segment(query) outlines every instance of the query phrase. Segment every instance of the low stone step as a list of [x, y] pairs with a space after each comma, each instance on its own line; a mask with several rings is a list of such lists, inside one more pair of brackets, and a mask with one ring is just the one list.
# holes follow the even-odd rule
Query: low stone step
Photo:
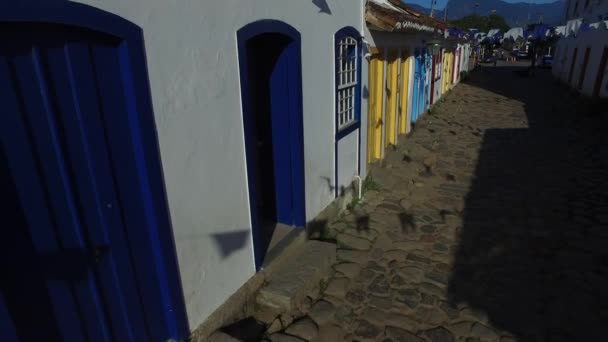
[[308, 241], [296, 251], [275, 270], [267, 276], [267, 283], [260, 291], [256, 300], [260, 305], [279, 309], [285, 312], [290, 312], [295, 309], [297, 304], [301, 302], [308, 293], [317, 286], [322, 278], [329, 273], [331, 266], [336, 261], [336, 248], [335, 244], [324, 242], [312, 240]]

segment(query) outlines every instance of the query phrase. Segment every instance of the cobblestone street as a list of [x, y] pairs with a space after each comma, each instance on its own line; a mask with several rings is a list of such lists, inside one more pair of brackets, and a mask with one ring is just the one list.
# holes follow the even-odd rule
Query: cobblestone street
[[371, 176], [380, 190], [368, 190], [362, 203], [328, 226], [337, 235], [338, 261], [319, 295], [310, 297], [304, 308], [288, 317], [289, 323], [275, 324], [269, 332], [271, 341], [301, 341], [294, 336], [313, 341], [551, 341], [605, 341], [608, 316], [608, 158], [607, 117], [577, 108], [577, 99], [552, 81], [548, 71], [540, 70], [530, 79], [517, 75], [516, 68], [498, 65], [474, 73], [471, 80], [458, 86], [418, 122], [413, 133], [388, 152], [383, 162], [372, 169]]

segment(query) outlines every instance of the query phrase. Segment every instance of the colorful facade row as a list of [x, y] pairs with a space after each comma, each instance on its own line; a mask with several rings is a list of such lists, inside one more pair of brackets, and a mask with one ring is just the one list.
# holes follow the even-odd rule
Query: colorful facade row
[[[0, 259], [6, 286], [0, 287], [0, 336], [3, 341], [35, 340], [172, 341], [186, 340], [191, 332], [215, 316], [215, 324], [226, 323], [228, 313], [217, 314], [227, 300], [241, 289], [268, 263], [267, 256], [281, 238], [305, 232], [303, 228], [353, 184], [354, 179], [367, 176], [368, 162], [382, 158], [384, 151], [457, 82], [466, 62], [467, 46], [444, 37], [443, 23], [414, 12], [396, 0], [351, 1], [262, 0], [245, 5], [239, 0], [178, 2], [159, 0], [80, 0], [76, 1], [4, 2], [0, 6], [0, 77], [0, 103], [4, 113], [0, 127], [0, 180], [4, 186], [1, 199], [8, 234], [0, 240]], [[243, 308], [232, 306], [227, 312], [241, 312]]]
[[447, 33], [445, 23], [421, 15], [403, 4], [396, 2], [385, 3], [380, 2], [368, 2], [366, 9], [366, 23], [365, 40], [370, 45], [369, 64], [369, 74], [367, 156], [368, 163], [383, 159], [385, 147], [397, 144], [399, 134], [408, 134], [417, 120], [460, 80], [460, 71], [468, 71], [468, 58], [471, 49], [466, 41], [451, 37]]

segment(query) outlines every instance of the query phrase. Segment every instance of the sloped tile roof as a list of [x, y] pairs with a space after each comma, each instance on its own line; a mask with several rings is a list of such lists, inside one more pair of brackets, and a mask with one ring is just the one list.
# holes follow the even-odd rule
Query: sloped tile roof
[[447, 28], [447, 24], [441, 21], [418, 12], [397, 0], [368, 0], [366, 6], [365, 19], [369, 27], [376, 30], [391, 32], [408, 32], [417, 31], [442, 33]]

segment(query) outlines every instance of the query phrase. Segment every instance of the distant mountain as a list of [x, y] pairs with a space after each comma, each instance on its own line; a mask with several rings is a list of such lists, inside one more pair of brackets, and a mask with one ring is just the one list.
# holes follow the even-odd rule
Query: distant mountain
[[[430, 9], [420, 5], [411, 3], [408, 3], [408, 1], [403, 2], [405, 3], [410, 7], [416, 11], [417, 11], [426, 15], [429, 15], [430, 11]], [[441, 13], [443, 13], [443, 10], [441, 10]], [[434, 17], [437, 17], [435, 14]]]
[[[470, 14], [476, 13], [482, 15], [487, 15], [493, 10], [497, 11], [495, 13], [505, 18], [506, 22], [512, 27], [519, 27], [524, 26], [528, 23], [536, 23], [541, 16], [544, 23], [550, 25], [556, 25], [560, 24], [563, 18], [564, 10], [564, 0], [559, 0], [552, 3], [540, 4], [531, 4], [527, 2], [515, 3], [509, 3], [499, 0], [450, 0], [448, 4], [448, 19], [458, 19]], [[404, 2], [416, 10], [428, 15], [431, 11], [427, 8], [414, 4], [410, 4], [405, 0]], [[435, 17], [443, 17], [444, 13], [443, 8], [435, 11]], [[480, 4], [476, 9], [475, 4]]]

